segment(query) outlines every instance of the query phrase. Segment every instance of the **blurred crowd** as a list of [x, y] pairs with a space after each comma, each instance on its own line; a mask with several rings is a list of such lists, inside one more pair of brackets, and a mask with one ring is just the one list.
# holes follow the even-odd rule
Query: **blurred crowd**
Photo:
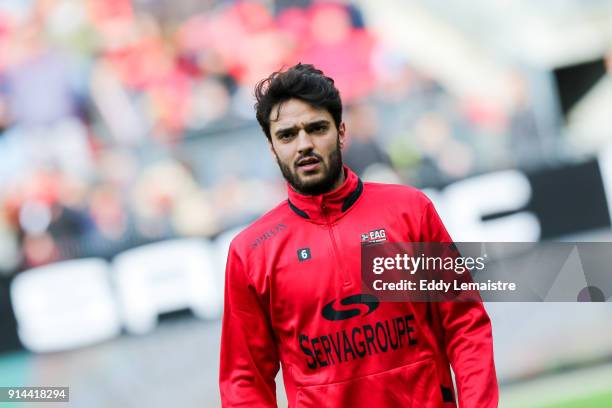
[[[515, 104], [504, 110], [480, 100], [450, 93], [437, 79], [417, 69], [407, 56], [381, 41], [367, 25], [367, 18], [355, 4], [347, 1], [201, 1], [185, 18], [167, 15], [147, 6], [156, 2], [121, 0], [14, 0], [0, 3], [0, 269], [5, 275], [57, 260], [89, 256], [109, 257], [126, 248], [145, 242], [184, 236], [212, 236], [254, 218], [282, 199], [285, 187], [278, 176], [268, 178], [234, 170], [244, 160], [259, 159], [241, 145], [245, 137], [254, 137], [265, 147], [265, 140], [253, 118], [253, 85], [272, 72], [297, 62], [312, 63], [334, 78], [344, 101], [349, 140], [344, 160], [362, 176], [393, 175], [391, 179], [420, 186], [437, 185], [487, 170], [527, 164], [539, 160], [538, 151], [528, 143], [538, 136], [524, 79], [517, 72]], [[207, 174], [196, 161], [208, 159], [183, 153], [221, 132], [234, 151], [213, 174]], [[261, 157], [261, 166], [275, 166], [270, 157]], [[222, 153], [212, 150], [205, 155], [213, 158]]]

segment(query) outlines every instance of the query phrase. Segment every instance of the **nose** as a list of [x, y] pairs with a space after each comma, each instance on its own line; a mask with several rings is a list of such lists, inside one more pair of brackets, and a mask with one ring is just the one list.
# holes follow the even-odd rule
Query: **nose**
[[313, 144], [311, 135], [308, 134], [304, 129], [300, 129], [297, 136], [297, 148], [299, 153], [302, 154], [310, 151], [313, 150], [314, 146]]

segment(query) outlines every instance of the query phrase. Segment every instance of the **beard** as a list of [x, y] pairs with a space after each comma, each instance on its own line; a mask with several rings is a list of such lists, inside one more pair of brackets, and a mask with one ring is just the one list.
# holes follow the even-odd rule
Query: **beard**
[[329, 154], [327, 164], [321, 156], [313, 152], [300, 157], [298, 160], [308, 157], [314, 157], [318, 159], [321, 164], [322, 170], [324, 173], [323, 177], [317, 180], [313, 181], [304, 180], [298, 175], [297, 171], [293, 171], [291, 166], [280, 161], [276, 154], [276, 159], [283, 176], [292, 187], [296, 191], [304, 195], [319, 195], [330, 191], [333, 187], [340, 176], [343, 167], [340, 144], [338, 140], [335, 150]]

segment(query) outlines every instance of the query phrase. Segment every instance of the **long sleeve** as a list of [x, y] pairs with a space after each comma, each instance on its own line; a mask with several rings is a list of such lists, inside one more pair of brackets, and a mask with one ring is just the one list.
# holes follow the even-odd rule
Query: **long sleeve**
[[224, 310], [222, 328], [220, 364], [220, 387], [222, 407], [277, 407], [275, 377], [279, 369], [279, 361], [277, 349], [269, 318], [255, 289], [255, 285], [245, 269], [245, 265], [231, 244], [229, 252], [226, 271]]
[[[467, 301], [469, 302], [435, 302], [434, 306], [438, 311], [444, 333], [443, 345], [454, 372], [457, 386], [459, 407], [464, 408], [496, 408], [498, 404], [498, 387], [494, 363], [492, 333], [490, 320], [481, 302]], [[433, 205], [429, 202], [424, 213], [421, 224], [421, 242], [452, 242], [451, 238], [439, 217]]]

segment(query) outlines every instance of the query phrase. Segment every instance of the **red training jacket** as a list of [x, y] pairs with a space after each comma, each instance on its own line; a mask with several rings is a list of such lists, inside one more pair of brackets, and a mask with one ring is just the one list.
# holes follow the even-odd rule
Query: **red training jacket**
[[[318, 196], [302, 196], [289, 187], [289, 198], [239, 234], [231, 243], [226, 270], [225, 304], [222, 328], [220, 378], [221, 401], [224, 407], [276, 407], [275, 378], [281, 363], [289, 407], [416, 407], [452, 407], [483, 408], [498, 407], [498, 390], [494, 364], [490, 321], [482, 304], [478, 302], [408, 303], [382, 302], [375, 308], [368, 306], [368, 312], [354, 307], [361, 292], [360, 250], [362, 234], [384, 230], [388, 242], [452, 242], [430, 200], [417, 189], [405, 186], [362, 182], [352, 171], [345, 167], [346, 181], [337, 190]], [[458, 395], [454, 391], [449, 368], [449, 361], [455, 373]]]

